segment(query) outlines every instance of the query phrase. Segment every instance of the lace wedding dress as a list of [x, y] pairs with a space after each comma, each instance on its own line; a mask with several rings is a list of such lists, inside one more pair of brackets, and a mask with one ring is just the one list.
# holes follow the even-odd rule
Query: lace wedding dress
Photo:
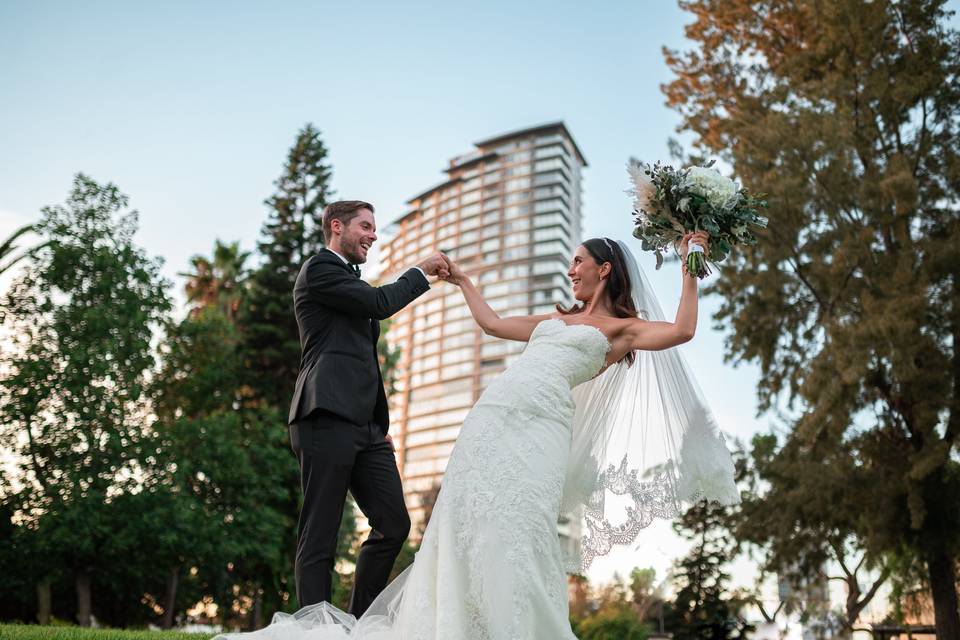
[[414, 563], [381, 594], [359, 621], [326, 603], [306, 607], [293, 615], [277, 614], [270, 626], [242, 637], [293, 640], [330, 640], [342, 638], [369, 640], [571, 640], [565, 570], [557, 528], [569, 452], [574, 405], [570, 389], [594, 377], [602, 368], [611, 345], [599, 329], [554, 318], [538, 323], [522, 355], [488, 387], [467, 416], [450, 459], [438, 498]]

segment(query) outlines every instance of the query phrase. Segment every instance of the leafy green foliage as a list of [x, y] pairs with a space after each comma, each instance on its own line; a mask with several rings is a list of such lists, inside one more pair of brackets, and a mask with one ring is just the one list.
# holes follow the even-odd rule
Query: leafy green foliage
[[[275, 427], [283, 421], [275, 410], [243, 408], [240, 404], [242, 377], [238, 330], [218, 307], [210, 307], [169, 328], [162, 350], [165, 362], [152, 388], [158, 420], [155, 426], [157, 467], [148, 488], [157, 501], [146, 515], [155, 514], [158, 526], [166, 517], [165, 535], [155, 543], [154, 561], [169, 570], [197, 568], [188, 578], [202, 593], [213, 594], [223, 610], [230, 612], [238, 598], [257, 598], [261, 574], [283, 573], [289, 564], [288, 547], [282, 535], [292, 527], [295, 514], [284, 509], [296, 484], [296, 461], [289, 449], [285, 431]], [[174, 602], [169, 606], [184, 608], [193, 604], [197, 600]], [[276, 585], [276, 593], [284, 591], [284, 585]]]
[[238, 241], [226, 245], [219, 240], [215, 242], [212, 260], [202, 255], [196, 255], [191, 258], [191, 272], [178, 274], [188, 278], [185, 288], [188, 303], [192, 305], [192, 313], [196, 314], [211, 306], [219, 308], [230, 321], [234, 319], [242, 299], [246, 276], [245, 263], [251, 253], [240, 250]]
[[938, 0], [806, 2], [731, 0], [699, 0], [680, 3], [696, 18], [686, 29], [695, 51], [665, 53], [676, 78], [664, 87], [668, 102], [682, 115], [682, 128], [694, 134], [696, 155], [722, 157], [745, 185], [763, 185], [775, 220], [751, 251], [735, 255], [709, 290], [723, 299], [715, 322], [728, 331], [726, 358], [760, 364], [759, 410], [764, 411], [784, 402], [795, 417], [774, 470], [784, 478], [776, 508], [800, 530], [796, 543], [816, 542], [819, 517], [830, 528], [842, 517], [828, 513], [831, 498], [842, 499], [844, 528], [855, 533], [873, 561], [908, 548], [927, 563], [939, 637], [960, 638], [954, 561], [960, 551], [960, 466], [955, 455], [960, 423], [960, 284], [957, 266], [960, 262], [960, 134], [960, 35], [950, 28], [944, 2]]
[[[219, 618], [230, 627], [259, 627], [274, 610], [294, 610], [293, 568], [300, 479], [286, 430], [286, 411], [299, 359], [299, 344], [289, 296], [301, 261], [322, 246], [320, 214], [328, 196], [330, 171], [318, 132], [308, 125], [299, 135], [269, 204], [274, 212], [259, 248], [264, 261], [251, 275], [238, 244], [215, 243], [212, 257], [193, 256], [187, 278], [188, 316], [178, 323], [170, 319], [169, 283], [159, 277], [159, 263], [132, 244], [137, 218], [118, 189], [78, 175], [66, 205], [44, 208], [41, 221], [29, 228], [42, 239], [3, 298], [0, 310], [7, 340], [0, 361], [5, 374], [0, 396], [0, 444], [14, 453], [14, 469], [0, 477], [0, 591], [17, 594], [0, 602], [1, 618], [34, 621], [41, 607], [38, 586], [48, 585], [53, 619], [90, 619], [110, 625], [176, 624], [200, 600], [219, 606]], [[348, 565], [355, 560], [357, 533], [353, 509], [346, 509], [337, 552]], [[2, 256], [8, 257], [25, 228], [2, 244]], [[387, 366], [397, 354], [384, 350]]]
[[737, 551], [737, 543], [730, 538], [727, 526], [730, 508], [706, 502], [701, 502], [690, 507], [674, 526], [675, 532], [694, 543], [689, 554], [678, 561], [674, 576], [678, 589], [666, 627], [679, 639], [715, 640], [741, 638], [753, 628], [739, 615], [743, 603], [739, 598], [729, 595], [727, 585], [730, 577], [724, 568]]
[[380, 320], [380, 333], [376, 347], [380, 366], [384, 381], [385, 391], [389, 397], [396, 391], [395, 387], [397, 375], [397, 369], [401, 355], [401, 350], [399, 346], [394, 347], [389, 344], [387, 337], [392, 320], [388, 319]]
[[581, 640], [646, 640], [649, 634], [649, 628], [638, 620], [637, 615], [628, 608], [607, 608], [581, 621], [575, 623], [574, 633]]
[[584, 576], [574, 577], [574, 594], [571, 606], [571, 626], [577, 638], [596, 640], [610, 640], [624, 638], [646, 639], [651, 628], [644, 621], [648, 610], [654, 573], [652, 569], [633, 569], [629, 587], [616, 572], [611, 581], [596, 588], [590, 588], [588, 581]]
[[48, 551], [34, 575], [39, 579], [54, 566], [62, 566], [76, 578], [81, 623], [88, 623], [91, 576], [104, 568], [104, 557], [111, 557], [121, 498], [135, 489], [146, 437], [144, 429], [147, 375], [154, 363], [150, 340], [171, 305], [166, 292], [168, 284], [159, 275], [160, 261], [152, 260], [133, 244], [137, 213], [127, 210], [128, 200], [114, 185], [101, 185], [79, 173], [65, 205], [45, 208], [35, 231], [47, 241], [2, 300], [4, 328], [13, 335], [2, 356], [2, 366], [7, 373], [0, 400], [0, 442], [15, 454], [19, 472], [18, 487], [4, 486], [5, 504], [16, 514], [23, 537], [32, 548]]
[[[844, 609], [838, 622], [847, 632], [851, 631], [860, 613], [870, 602], [891, 574], [890, 553], [877, 553], [865, 546], [865, 532], [870, 523], [864, 516], [859, 505], [863, 500], [874, 500], [868, 494], [875, 491], [856, 463], [856, 458], [846, 446], [828, 455], [830, 463], [824, 466], [822, 457], [815, 459], [795, 449], [797, 443], [793, 440], [778, 448], [776, 436], [758, 435], [753, 438], [751, 457], [753, 478], [751, 490], [744, 492], [744, 500], [732, 519], [731, 529], [741, 543], [752, 543], [763, 550], [763, 569], [793, 583], [798, 591], [803, 592], [806, 585], [825, 584], [828, 579], [843, 582], [847, 592]], [[822, 608], [821, 603], [805, 601], [800, 603], [785, 603], [805, 615]], [[837, 575], [827, 572], [835, 566]]]

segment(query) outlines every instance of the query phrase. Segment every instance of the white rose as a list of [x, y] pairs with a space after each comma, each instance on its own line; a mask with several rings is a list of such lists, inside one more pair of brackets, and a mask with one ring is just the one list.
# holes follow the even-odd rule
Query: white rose
[[725, 208], [732, 205], [735, 201], [738, 190], [736, 184], [731, 180], [723, 176], [715, 169], [695, 166], [689, 168], [686, 183], [687, 188], [693, 193], [704, 197], [713, 208]]

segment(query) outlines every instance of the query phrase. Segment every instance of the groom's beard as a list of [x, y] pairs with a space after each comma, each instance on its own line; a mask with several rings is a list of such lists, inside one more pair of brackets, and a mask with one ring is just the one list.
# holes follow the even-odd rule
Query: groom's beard
[[365, 264], [366, 258], [362, 256], [359, 245], [361, 240], [357, 239], [355, 240], [350, 240], [345, 242], [341, 242], [341, 249], [342, 247], [344, 257], [346, 257], [351, 264]]

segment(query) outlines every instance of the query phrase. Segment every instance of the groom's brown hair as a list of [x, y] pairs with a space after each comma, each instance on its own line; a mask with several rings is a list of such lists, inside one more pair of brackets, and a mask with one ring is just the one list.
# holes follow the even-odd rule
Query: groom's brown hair
[[329, 244], [330, 239], [332, 235], [331, 221], [335, 219], [340, 220], [344, 225], [348, 225], [351, 220], [358, 215], [359, 210], [364, 209], [369, 209], [373, 214], [375, 211], [373, 205], [364, 201], [354, 200], [347, 200], [345, 201], [338, 201], [328, 204], [325, 208], [322, 217], [322, 227], [325, 243]]

